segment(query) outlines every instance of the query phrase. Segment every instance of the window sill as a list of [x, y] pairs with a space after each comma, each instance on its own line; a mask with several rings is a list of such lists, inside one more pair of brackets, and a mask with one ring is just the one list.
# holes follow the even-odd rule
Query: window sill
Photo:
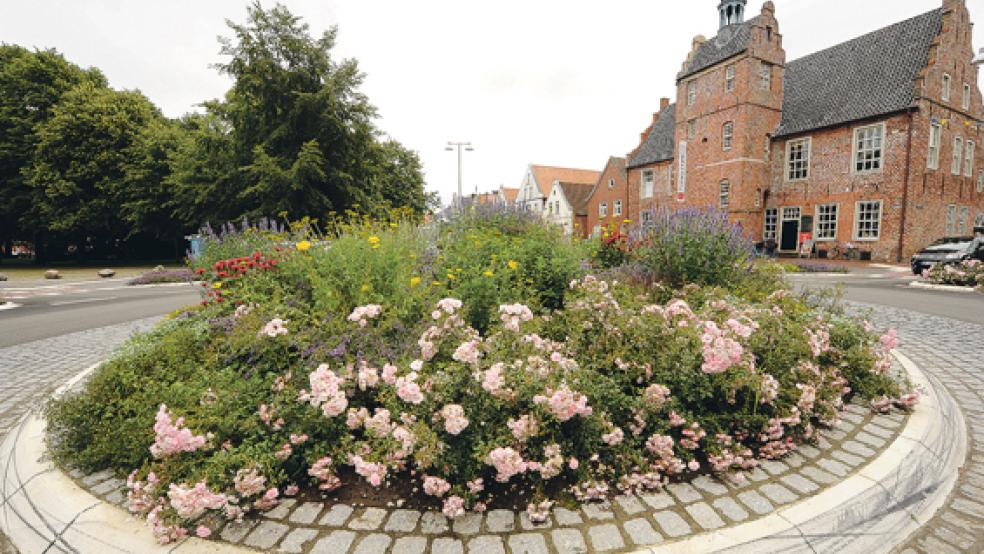
[[881, 238], [880, 237], [874, 238], [860, 238], [854, 237], [856, 238], [851, 239], [856, 242], [877, 242], [881, 240]]

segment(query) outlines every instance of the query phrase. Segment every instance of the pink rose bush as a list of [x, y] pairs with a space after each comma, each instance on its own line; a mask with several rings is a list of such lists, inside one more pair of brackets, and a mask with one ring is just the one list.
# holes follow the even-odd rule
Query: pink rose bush
[[942, 285], [976, 287], [980, 290], [984, 289], [984, 262], [976, 260], [968, 260], [955, 264], [938, 264], [925, 271], [923, 275], [926, 279], [933, 283]]
[[[687, 285], [676, 289], [609, 275], [547, 275], [557, 283], [551, 291], [526, 283], [549, 269], [536, 265], [537, 256], [496, 256], [493, 271], [447, 260], [423, 247], [398, 259], [383, 259], [373, 242], [362, 236], [346, 263], [407, 265], [413, 272], [391, 280], [359, 276], [313, 265], [340, 246], [281, 255], [282, 278], [273, 270], [249, 277], [245, 304], [213, 303], [198, 313], [168, 322], [153, 345], [110, 366], [127, 379], [94, 378], [90, 388], [116, 397], [109, 409], [128, 414], [124, 449], [73, 425], [75, 414], [101, 412], [105, 407], [56, 411], [54, 428], [86, 465], [132, 471], [127, 480], [129, 510], [145, 519], [161, 543], [212, 535], [222, 522], [277, 507], [285, 496], [338, 493], [346, 487], [416, 489], [449, 519], [518, 501], [533, 522], [546, 521], [556, 501], [601, 501], [615, 494], [642, 494], [699, 472], [742, 475], [764, 460], [780, 458], [815, 438], [816, 429], [835, 424], [852, 396], [863, 398], [874, 410], [913, 409], [919, 397], [895, 383], [891, 353], [899, 339], [892, 330], [881, 335], [835, 309], [815, 307], [781, 289], [743, 298], [728, 290]], [[468, 254], [484, 240], [464, 234]]]

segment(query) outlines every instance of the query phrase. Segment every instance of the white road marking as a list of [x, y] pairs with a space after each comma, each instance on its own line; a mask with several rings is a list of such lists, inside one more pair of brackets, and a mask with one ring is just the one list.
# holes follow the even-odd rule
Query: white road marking
[[119, 298], [118, 296], [113, 296], [109, 297], [104, 297], [100, 298], [86, 299], [71, 301], [53, 302], [48, 305], [55, 306], [61, 306], [77, 304], [90, 303], [103, 301], [112, 300]]

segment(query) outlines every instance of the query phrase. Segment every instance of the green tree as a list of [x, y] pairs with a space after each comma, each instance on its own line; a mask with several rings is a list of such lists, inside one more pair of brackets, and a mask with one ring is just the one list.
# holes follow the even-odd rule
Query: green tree
[[96, 69], [84, 70], [65, 60], [62, 55], [53, 50], [33, 51], [14, 45], [0, 44], [0, 245], [14, 238], [27, 238], [47, 228], [35, 208], [37, 198], [28, 181], [37, 147], [39, 127], [51, 118], [54, 109], [66, 92], [83, 83], [98, 87], [107, 87], [106, 78]]
[[[49, 119], [40, 126], [31, 182], [37, 191], [37, 208], [49, 229], [71, 236], [79, 243], [105, 244], [126, 238], [130, 233], [131, 226], [125, 221], [128, 205], [132, 217], [146, 190], [127, 190], [127, 169], [131, 164], [131, 157], [140, 144], [147, 127], [163, 119], [153, 104], [138, 92], [121, 92], [84, 83], [64, 95]], [[138, 182], [135, 177], [129, 183]]]
[[192, 206], [207, 206], [201, 216], [214, 220], [289, 213], [291, 217], [319, 217], [357, 205], [370, 206], [388, 203], [423, 211], [425, 203], [419, 158], [394, 141], [382, 141], [374, 122], [377, 112], [360, 90], [364, 77], [354, 60], [336, 60], [330, 55], [336, 40], [336, 29], [332, 28], [319, 38], [312, 38], [307, 25], [279, 4], [265, 11], [257, 1], [249, 7], [246, 24], [228, 23], [235, 37], [221, 40], [221, 53], [230, 59], [217, 68], [235, 81], [223, 100], [205, 103], [208, 115], [196, 124], [195, 131], [181, 150], [172, 171], [180, 216], [187, 221], [195, 212]]

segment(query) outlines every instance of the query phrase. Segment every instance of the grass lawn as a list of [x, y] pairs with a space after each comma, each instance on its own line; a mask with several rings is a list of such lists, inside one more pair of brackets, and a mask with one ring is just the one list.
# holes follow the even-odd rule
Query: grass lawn
[[[115, 278], [130, 278], [138, 276], [155, 268], [159, 263], [137, 264], [124, 262], [120, 265], [114, 265], [110, 263], [94, 266], [57, 266], [14, 265], [6, 262], [0, 266], [0, 272], [8, 277], [7, 284], [46, 281], [53, 284], [61, 282], [101, 280], [97, 273], [102, 269], [109, 268], [116, 271]], [[49, 269], [57, 269], [61, 275], [61, 279], [55, 280], [44, 280], [44, 272]], [[170, 269], [184, 267], [183, 265], [172, 262], [163, 266]]]

